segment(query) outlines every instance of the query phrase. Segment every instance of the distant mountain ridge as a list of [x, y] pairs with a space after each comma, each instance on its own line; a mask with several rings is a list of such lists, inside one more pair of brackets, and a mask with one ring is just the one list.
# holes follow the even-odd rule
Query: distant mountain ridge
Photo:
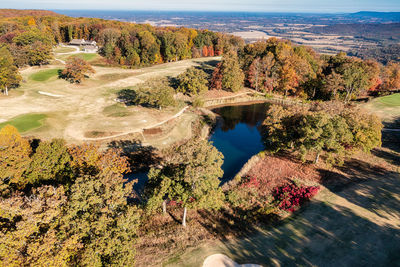
[[11, 17], [30, 16], [64, 16], [62, 15], [52, 11], [46, 10], [28, 10], [10, 9], [0, 9], [0, 17]]
[[375, 18], [380, 21], [385, 21], [400, 22], [400, 12], [386, 12], [368, 11], [359, 11], [361, 12], [351, 13], [349, 15], [350, 17], [358, 19], [366, 19], [370, 20]]

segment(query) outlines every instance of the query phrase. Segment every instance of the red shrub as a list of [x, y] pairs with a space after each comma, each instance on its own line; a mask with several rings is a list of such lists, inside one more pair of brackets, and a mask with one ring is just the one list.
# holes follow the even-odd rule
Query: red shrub
[[281, 209], [292, 212], [297, 208], [317, 194], [319, 190], [319, 186], [298, 186], [292, 182], [279, 187], [276, 187], [273, 191], [273, 195], [274, 201], [278, 202], [278, 207]]

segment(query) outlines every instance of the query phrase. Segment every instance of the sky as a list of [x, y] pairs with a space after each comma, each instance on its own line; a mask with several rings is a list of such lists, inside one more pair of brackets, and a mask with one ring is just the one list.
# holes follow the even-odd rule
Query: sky
[[400, 11], [400, 0], [0, 0], [0, 8], [37, 9], [47, 9], [52, 10], [73, 9], [77, 10], [81, 9], [100, 10], [152, 10], [207, 11], [249, 11], [272, 12], [306, 12], [333, 13], [365, 11]]

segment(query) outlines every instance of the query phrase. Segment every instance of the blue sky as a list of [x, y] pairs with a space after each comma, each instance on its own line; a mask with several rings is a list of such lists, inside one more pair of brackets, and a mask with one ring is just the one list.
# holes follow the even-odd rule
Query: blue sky
[[0, 0], [0, 8], [40, 9], [93, 9], [116, 10], [202, 10], [206, 11], [210, 10], [219, 11], [266, 11], [277, 12], [281, 11], [296, 12], [339, 12], [374, 11], [400, 11], [400, 0]]

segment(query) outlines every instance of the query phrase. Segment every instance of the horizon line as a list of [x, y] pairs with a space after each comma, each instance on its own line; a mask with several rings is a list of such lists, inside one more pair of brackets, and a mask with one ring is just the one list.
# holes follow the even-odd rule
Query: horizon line
[[143, 12], [197, 12], [220, 13], [272, 13], [276, 13], [305, 14], [352, 14], [364, 12], [387, 13], [400, 13], [400, 11], [383, 11], [369, 10], [347, 11], [293, 11], [295, 10], [287, 11], [270, 11], [264, 10], [266, 11], [261, 11], [243, 10], [245, 11], [237, 10], [193, 10], [189, 9], [185, 10], [177, 9], [179, 10], [167, 9], [128, 9], [130, 10], [124, 9], [83, 9], [67, 8], [55, 9], [49, 8], [51, 9], [41, 8], [0, 8], [1, 9], [28, 10], [35, 10], [54, 11], [52, 12], [61, 11], [109, 11], [128, 12], [132, 12], [136, 11]]

